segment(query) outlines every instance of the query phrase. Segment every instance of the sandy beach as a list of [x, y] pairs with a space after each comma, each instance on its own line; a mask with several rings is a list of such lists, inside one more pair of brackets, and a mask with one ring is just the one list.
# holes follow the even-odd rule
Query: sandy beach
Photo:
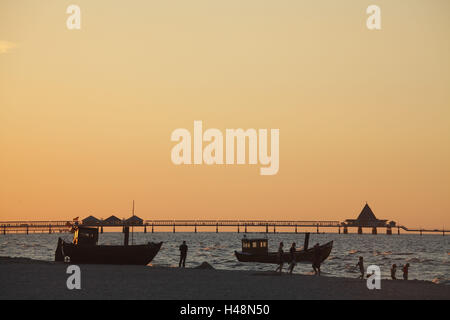
[[355, 279], [301, 275], [276, 274], [269, 272], [233, 271], [200, 269], [185, 269], [142, 266], [92, 265], [80, 265], [81, 273], [81, 290], [67, 290], [66, 281], [69, 276], [65, 271], [69, 265], [21, 258], [0, 258], [0, 299], [179, 299], [183, 300], [202, 299], [224, 300], [231, 299], [285, 299], [289, 300], [302, 299], [450, 299], [450, 286], [437, 284], [425, 281], [401, 281], [381, 280], [381, 290], [368, 290], [365, 281]]

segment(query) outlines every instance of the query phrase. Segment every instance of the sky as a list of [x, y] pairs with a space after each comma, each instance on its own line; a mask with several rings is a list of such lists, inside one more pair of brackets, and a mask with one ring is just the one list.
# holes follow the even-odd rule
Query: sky
[[[296, 0], [160, 1], [86, 0], [62, 1], [1, 0], [0, 10], [0, 220], [63, 220], [92, 215], [103, 219], [113, 214], [121, 218], [130, 216], [132, 199], [136, 201], [136, 214], [145, 219], [213, 219], [342, 220], [356, 217], [367, 201], [378, 218], [393, 220], [409, 227], [439, 228], [450, 225], [450, 4], [449, 0], [342, 0], [300, 1]], [[192, 134], [194, 120], [202, 120], [204, 128], [280, 129], [279, 172], [271, 176], [259, 175], [260, 165], [174, 165], [171, 161], [171, 133], [178, 128], [187, 128]], [[382, 30], [368, 30], [366, 8], [374, 3], [381, 8]], [[68, 30], [66, 7], [75, 3], [81, 8], [81, 30]]]

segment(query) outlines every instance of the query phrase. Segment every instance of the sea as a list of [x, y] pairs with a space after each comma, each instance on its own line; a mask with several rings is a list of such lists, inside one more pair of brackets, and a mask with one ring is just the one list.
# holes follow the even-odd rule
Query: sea
[[[359, 269], [356, 265], [360, 256], [364, 258], [365, 267], [372, 265], [380, 266], [383, 280], [390, 278], [390, 269], [393, 263], [397, 265], [397, 278], [402, 279], [401, 269], [404, 264], [409, 263], [409, 279], [425, 280], [450, 285], [450, 237], [439, 235], [378, 235], [336, 234], [328, 233], [326, 234], [311, 234], [310, 241], [310, 247], [317, 243], [323, 244], [333, 239], [334, 245], [330, 256], [322, 265], [321, 271], [324, 276], [355, 278], [359, 277]], [[162, 248], [149, 266], [178, 267], [179, 253], [179, 245], [185, 240], [189, 248], [186, 267], [195, 267], [206, 261], [217, 269], [234, 270], [273, 271], [277, 266], [258, 263], [239, 263], [234, 255], [235, 250], [241, 250], [241, 240], [244, 233], [224, 232], [201, 232], [197, 233], [187, 232], [158, 232], [152, 233], [134, 232], [130, 237], [134, 244], [142, 244], [150, 242], [163, 242]], [[70, 242], [73, 234], [67, 233], [60, 234], [0, 234], [0, 257], [22, 257], [53, 262], [58, 236]], [[284, 241], [285, 250], [289, 250], [291, 243], [296, 241], [297, 247], [302, 247], [304, 242], [304, 234], [286, 233], [246, 233], [247, 238], [268, 238], [270, 251], [277, 251], [279, 242]], [[123, 244], [123, 233], [106, 232], [100, 235], [99, 244]], [[293, 273], [309, 275], [313, 274], [310, 264], [297, 264]]]

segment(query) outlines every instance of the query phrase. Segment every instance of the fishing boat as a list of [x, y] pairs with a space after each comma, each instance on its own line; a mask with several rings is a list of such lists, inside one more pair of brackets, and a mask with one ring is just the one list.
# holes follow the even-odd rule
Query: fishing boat
[[129, 231], [129, 227], [124, 227], [125, 238], [124, 245], [98, 245], [98, 229], [80, 226], [73, 226], [74, 235], [73, 242], [69, 243], [59, 237], [55, 255], [55, 261], [70, 261], [70, 263], [89, 264], [107, 264], [130, 265], [146, 265], [152, 261], [161, 248], [163, 242], [155, 243], [151, 243], [140, 245], [128, 245]]
[[[280, 261], [278, 252], [268, 252], [268, 239], [265, 238], [255, 239], [242, 238], [242, 252], [235, 251], [235, 254], [238, 261], [243, 262], [254, 262], [278, 264]], [[318, 254], [320, 263], [327, 259], [331, 252], [333, 245], [333, 240], [323, 245], [319, 245], [318, 248], [308, 248], [309, 240], [309, 233], [306, 233], [304, 247], [296, 251], [294, 255], [296, 263], [312, 263], [315, 256], [315, 250], [318, 250]], [[288, 263], [292, 261], [291, 253], [288, 251], [282, 255], [283, 262]]]

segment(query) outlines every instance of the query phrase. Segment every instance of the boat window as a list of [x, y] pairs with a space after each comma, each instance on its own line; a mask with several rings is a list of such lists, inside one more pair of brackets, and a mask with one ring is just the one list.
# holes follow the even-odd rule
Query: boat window
[[257, 247], [257, 243], [255, 242], [252, 243], [253, 248], [256, 248]]

